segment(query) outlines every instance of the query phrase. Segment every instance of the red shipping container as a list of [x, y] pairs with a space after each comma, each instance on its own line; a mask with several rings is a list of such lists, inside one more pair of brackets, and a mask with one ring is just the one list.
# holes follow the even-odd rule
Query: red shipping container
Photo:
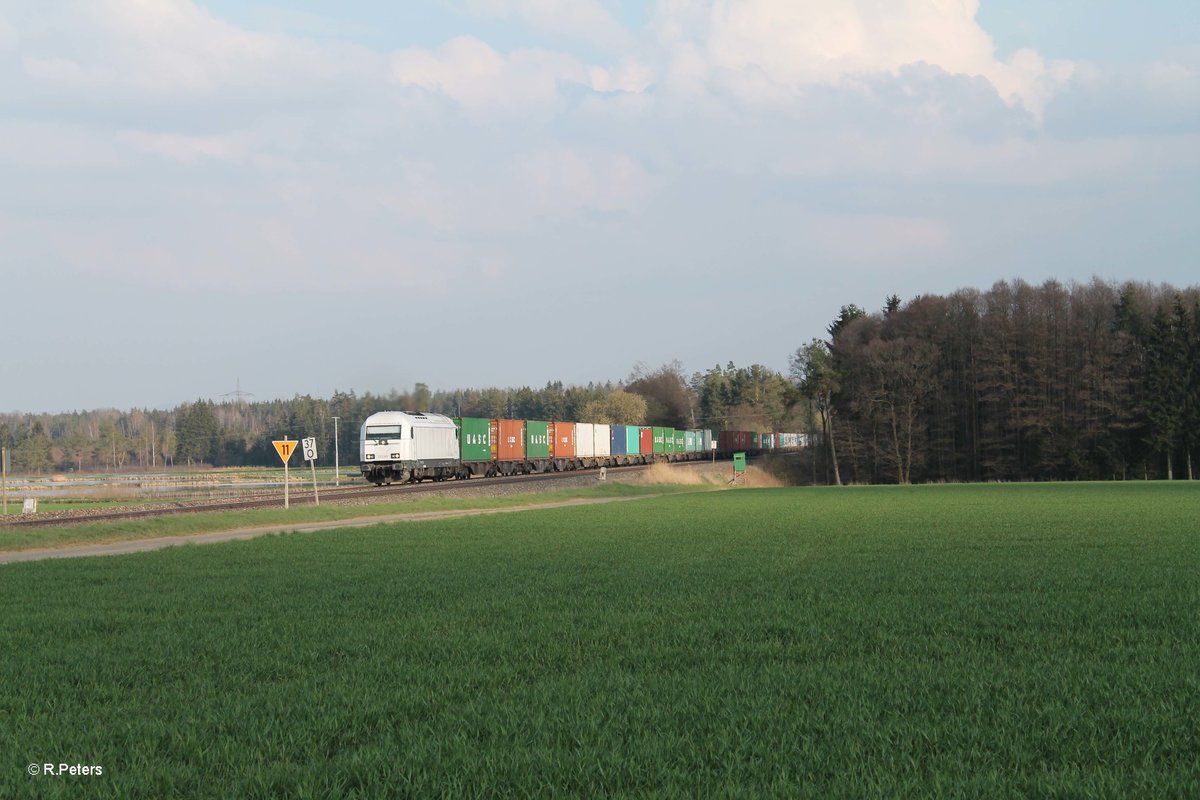
[[653, 427], [641, 427], [639, 431], [639, 454], [653, 454]]
[[753, 433], [742, 431], [721, 431], [718, 438], [719, 448], [722, 452], [731, 452], [756, 449], [752, 446]]
[[551, 458], [575, 458], [575, 426], [573, 422], [550, 422], [548, 428], [551, 450]]
[[519, 461], [525, 459], [524, 432], [524, 420], [492, 420], [492, 440], [494, 444], [494, 454], [496, 459], [502, 461]]

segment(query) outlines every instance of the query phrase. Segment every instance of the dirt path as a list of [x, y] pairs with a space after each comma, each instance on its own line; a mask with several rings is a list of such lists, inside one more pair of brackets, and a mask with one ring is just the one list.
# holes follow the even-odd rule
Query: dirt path
[[186, 544], [203, 544], [248, 539], [269, 534], [290, 533], [304, 533], [339, 528], [365, 527], [379, 524], [421, 521], [549, 509], [651, 498], [660, 495], [642, 495], [634, 497], [622, 497], [572, 500], [492, 509], [472, 509], [357, 517], [333, 521], [268, 526], [177, 536], [149, 538], [105, 543], [71, 545], [59, 547], [0, 552], [0, 564], [50, 559], [116, 555], [155, 550]]

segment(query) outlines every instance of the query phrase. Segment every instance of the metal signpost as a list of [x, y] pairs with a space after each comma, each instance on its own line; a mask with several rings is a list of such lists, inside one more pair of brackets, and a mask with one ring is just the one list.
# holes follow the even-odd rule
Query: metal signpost
[[305, 460], [309, 461], [312, 472], [315, 505], [319, 507], [319, 497], [315, 472], [315, 461], [317, 458], [316, 441], [315, 437], [309, 437], [302, 440], [302, 444]]
[[3, 514], [7, 516], [7, 510], [8, 500], [7, 481], [8, 461], [7, 448], [0, 448], [0, 475], [2, 478], [0, 481], [3, 487]]
[[335, 443], [335, 487], [340, 486], [339, 453], [338, 455], [338, 416], [331, 416], [334, 423]]
[[285, 470], [284, 485], [284, 489], [285, 509], [289, 508], [289, 481], [288, 462], [292, 453], [295, 448], [296, 442], [290, 441], [285, 437], [282, 441], [273, 441], [273, 444], [283, 462]]

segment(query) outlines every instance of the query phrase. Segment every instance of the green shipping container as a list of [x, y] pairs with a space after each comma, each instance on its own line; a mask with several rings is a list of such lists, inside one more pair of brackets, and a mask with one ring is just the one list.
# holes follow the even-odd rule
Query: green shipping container
[[660, 427], [652, 427], [653, 443], [653, 452], [657, 454], [666, 452], [666, 445], [665, 436], [667, 429]]
[[460, 444], [461, 460], [465, 462], [476, 461], [488, 461], [492, 459], [490, 432], [491, 421], [487, 419], [473, 418], [461, 418], [458, 422], [460, 430]]
[[639, 454], [640, 442], [640, 430], [638, 426], [626, 426], [626, 438], [627, 436], [626, 449], [628, 454], [635, 455]]
[[686, 432], [680, 429], [675, 431], [674, 436], [675, 452], [680, 453], [686, 452]]
[[548, 423], [544, 421], [527, 421], [525, 428], [526, 434], [525, 451], [527, 459], [549, 459], [549, 446]]
[[668, 453], [672, 453], [676, 452], [675, 443], [675, 428], [664, 428], [664, 452]]
[[698, 452], [697, 435], [697, 431], [684, 431], [685, 442], [684, 451], [690, 453]]

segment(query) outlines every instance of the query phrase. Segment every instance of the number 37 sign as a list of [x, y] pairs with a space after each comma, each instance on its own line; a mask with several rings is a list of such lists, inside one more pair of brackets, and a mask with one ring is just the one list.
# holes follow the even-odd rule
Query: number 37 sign
[[317, 459], [317, 454], [316, 441], [315, 437], [311, 437], [302, 439], [302, 447], [305, 460], [314, 461]]

